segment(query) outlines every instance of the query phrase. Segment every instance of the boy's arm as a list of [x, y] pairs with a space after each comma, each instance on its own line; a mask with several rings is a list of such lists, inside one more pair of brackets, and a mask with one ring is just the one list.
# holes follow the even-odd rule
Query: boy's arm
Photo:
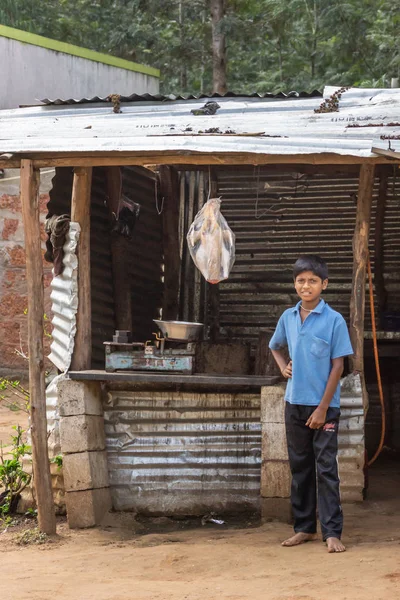
[[344, 365], [343, 364], [343, 357], [342, 357], [332, 359], [332, 367], [324, 393], [320, 403], [308, 419], [305, 425], [313, 429], [320, 429], [325, 423], [327, 411], [343, 372]]
[[282, 374], [286, 378], [292, 378], [292, 360], [288, 364], [283, 351], [271, 349], [271, 352]]

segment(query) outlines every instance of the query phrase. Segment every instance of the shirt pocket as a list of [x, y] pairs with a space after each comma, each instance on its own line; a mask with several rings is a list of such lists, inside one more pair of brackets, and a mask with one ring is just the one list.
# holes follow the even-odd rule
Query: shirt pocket
[[326, 341], [322, 339], [312, 335], [311, 345], [310, 346], [310, 351], [315, 357], [320, 358], [324, 358], [329, 357], [330, 353], [330, 344]]

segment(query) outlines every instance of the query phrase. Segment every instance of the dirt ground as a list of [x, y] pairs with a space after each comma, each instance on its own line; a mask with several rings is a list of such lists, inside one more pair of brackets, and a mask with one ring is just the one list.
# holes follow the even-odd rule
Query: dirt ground
[[[340, 555], [328, 555], [322, 542], [314, 542], [295, 548], [282, 548], [279, 542], [290, 533], [290, 526], [278, 523], [261, 524], [250, 518], [240, 522], [229, 518], [226, 525], [201, 524], [199, 520], [175, 521], [165, 518], [149, 520], [137, 519], [131, 514], [109, 514], [101, 528], [81, 531], [70, 531], [64, 519], [59, 521], [57, 538], [42, 545], [18, 546], [15, 541], [21, 528], [32, 528], [31, 523], [9, 528], [0, 535], [0, 600], [244, 600], [324, 600], [330, 598], [337, 600], [394, 600], [400, 597], [400, 461], [385, 458], [371, 470], [369, 499], [361, 505], [344, 506], [345, 526], [344, 540], [348, 551]], [[15, 414], [0, 412], [0, 417], [8, 421], [0, 426], [0, 431], [7, 434], [7, 427], [15, 422]]]

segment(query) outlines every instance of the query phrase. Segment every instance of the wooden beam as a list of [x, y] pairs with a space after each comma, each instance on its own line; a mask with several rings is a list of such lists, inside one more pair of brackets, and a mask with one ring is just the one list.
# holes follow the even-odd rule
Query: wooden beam
[[[110, 166], [159, 165], [165, 164], [172, 165], [258, 165], [291, 164], [320, 165], [328, 164], [335, 165], [385, 164], [389, 163], [388, 159], [381, 155], [367, 158], [348, 155], [340, 155], [331, 153], [311, 154], [276, 155], [266, 154], [228, 152], [224, 153], [216, 153], [176, 151], [162, 153], [158, 152], [149, 152], [145, 154], [139, 152], [87, 153], [66, 153], [58, 152], [50, 155], [38, 152], [18, 155], [9, 160], [0, 161], [0, 168], [19, 168], [21, 159], [26, 158], [33, 160], [34, 168], [63, 167], [76, 167]], [[395, 162], [400, 163], [400, 159], [394, 157]]]
[[179, 232], [180, 204], [180, 195], [179, 176], [176, 170], [168, 166], [160, 166], [160, 193], [162, 205], [163, 241], [164, 267], [164, 282], [163, 305], [162, 311], [163, 319], [174, 320], [178, 319], [179, 303], [179, 294], [181, 263], [180, 255]]
[[366, 282], [366, 277], [368, 254], [368, 247], [371, 213], [372, 198], [375, 172], [374, 165], [361, 165], [359, 181], [357, 208], [355, 228], [353, 239], [353, 267], [352, 288], [350, 304], [350, 334], [354, 352], [352, 360], [352, 370], [362, 373], [363, 369], [364, 334], [365, 296]]
[[373, 146], [371, 151], [378, 155], [382, 157], [384, 157], [390, 160], [393, 160], [398, 162], [400, 159], [400, 153], [399, 151], [391, 150], [387, 150], [375, 147], [374, 148]]
[[71, 221], [79, 223], [81, 229], [77, 248], [78, 264], [78, 300], [77, 323], [74, 348], [71, 364], [71, 368], [75, 370], [91, 369], [91, 347], [92, 343], [91, 328], [91, 293], [90, 270], [90, 213], [92, 169], [88, 168], [76, 167], [74, 171], [71, 206]]
[[44, 324], [44, 303], [43, 270], [39, 213], [39, 189], [40, 175], [38, 170], [34, 169], [31, 161], [23, 160], [21, 166], [21, 197], [25, 239], [27, 292], [28, 296], [28, 342], [29, 364], [29, 379], [32, 451], [33, 462], [34, 484], [38, 509], [38, 517], [39, 527], [42, 532], [49, 534], [56, 534], [56, 524], [48, 452], [48, 442], [46, 408], [44, 356], [43, 344]]
[[387, 300], [387, 292], [385, 287], [384, 274], [384, 225], [387, 199], [388, 177], [387, 171], [380, 174], [379, 189], [376, 211], [375, 222], [374, 258], [374, 279], [378, 310], [378, 316], [380, 320], [382, 312], [385, 308]]

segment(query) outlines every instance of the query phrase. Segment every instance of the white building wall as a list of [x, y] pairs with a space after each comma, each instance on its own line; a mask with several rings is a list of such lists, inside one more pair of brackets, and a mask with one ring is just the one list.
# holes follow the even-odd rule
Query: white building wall
[[57, 99], [73, 99], [90, 98], [96, 96], [104, 97], [113, 93], [125, 95], [148, 93], [156, 95], [159, 91], [159, 81], [157, 77], [109, 65], [7, 38], [0, 35], [0, 52], [2, 68], [0, 91], [0, 109], [16, 108], [21, 105], [37, 104], [39, 100], [44, 98]]

